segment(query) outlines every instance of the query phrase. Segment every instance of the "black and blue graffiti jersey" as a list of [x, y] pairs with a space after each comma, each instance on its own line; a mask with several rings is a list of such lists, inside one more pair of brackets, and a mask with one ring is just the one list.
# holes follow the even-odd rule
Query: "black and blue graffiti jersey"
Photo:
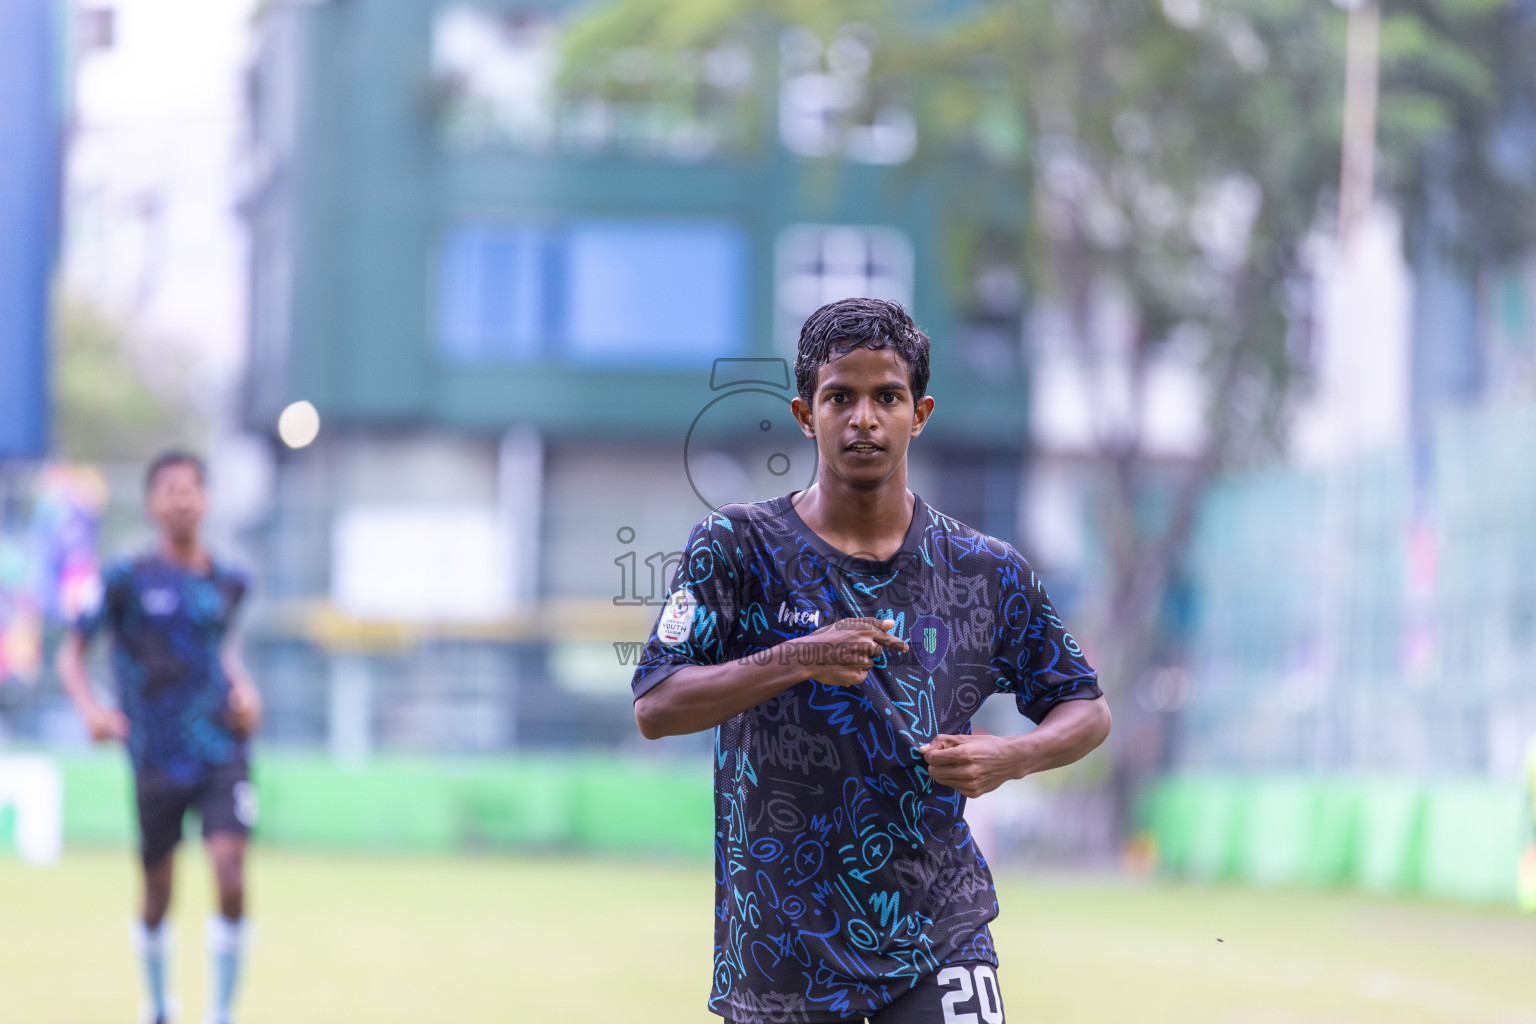
[[179, 567], [155, 553], [114, 563], [103, 574], [103, 596], [99, 606], [79, 619], [76, 626], [89, 637], [105, 622], [112, 634], [112, 662], [121, 707], [130, 724], [129, 749], [135, 772], [151, 771], [179, 785], [192, 785], [211, 769], [246, 757], [246, 742], [227, 725], [229, 686], [220, 658], [221, 647], [248, 586], [245, 576], [216, 562], [206, 574]]
[[786, 640], [847, 617], [891, 618], [910, 651], [884, 650], [863, 685], [844, 689], [807, 679], [718, 727], [715, 760], [716, 855], [715, 958], [710, 1009], [740, 1022], [829, 1022], [872, 1013], [945, 964], [979, 959], [996, 964], [987, 925], [999, 912], [992, 879], [962, 816], [964, 800], [955, 790], [932, 781], [918, 748], [940, 733], [965, 733], [985, 697], [1013, 693], [1021, 712], [1038, 723], [1058, 701], [1099, 697], [1095, 673], [1053, 611], [1040, 581], [1016, 549], [932, 510], [918, 497], [903, 548], [889, 560], [868, 560], [839, 552], [807, 527], [786, 496], [757, 504], [724, 506], [696, 525], [632, 684], [636, 698], [682, 667], [764, 656]]

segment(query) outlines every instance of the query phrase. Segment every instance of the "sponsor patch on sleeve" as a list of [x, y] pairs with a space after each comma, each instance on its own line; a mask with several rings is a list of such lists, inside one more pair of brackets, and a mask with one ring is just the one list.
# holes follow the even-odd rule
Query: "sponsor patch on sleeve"
[[696, 599], [686, 587], [680, 587], [670, 595], [661, 615], [657, 628], [657, 636], [664, 645], [677, 646], [685, 642], [691, 633], [698, 604]]

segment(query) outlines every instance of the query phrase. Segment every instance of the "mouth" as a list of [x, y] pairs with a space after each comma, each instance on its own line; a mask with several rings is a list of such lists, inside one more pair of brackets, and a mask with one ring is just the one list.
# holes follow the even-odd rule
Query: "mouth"
[[857, 455], [875, 455], [883, 452], [884, 448], [871, 442], [866, 442], [860, 441], [847, 445], [844, 450], [849, 453]]

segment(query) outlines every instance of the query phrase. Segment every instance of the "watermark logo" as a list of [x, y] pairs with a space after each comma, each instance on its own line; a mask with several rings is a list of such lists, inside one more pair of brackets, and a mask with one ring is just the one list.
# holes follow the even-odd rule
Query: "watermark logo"
[[714, 360], [709, 387], [718, 394], [703, 406], [690, 425], [684, 444], [684, 469], [694, 494], [710, 511], [728, 503], [765, 500], [808, 487], [815, 479], [817, 464], [816, 445], [804, 435], [790, 408], [794, 394], [787, 360], [780, 358], [722, 358]]
[[[816, 445], [804, 434], [790, 409], [795, 396], [788, 361], [781, 358], [720, 358], [713, 361], [709, 385], [712, 394], [693, 419], [684, 440], [684, 469], [692, 492], [711, 512], [724, 504], [763, 501], [808, 487], [815, 480], [817, 465]], [[664, 606], [655, 633], [662, 644], [675, 647], [686, 640], [698, 610], [698, 599], [681, 586], [668, 597], [667, 591], [685, 557], [683, 551], [655, 551], [644, 555], [634, 548], [637, 530], [627, 525], [618, 528], [615, 539], [627, 549], [612, 560], [619, 572], [614, 606]], [[785, 606], [779, 607], [780, 624], [815, 629], [822, 625], [820, 611]], [[640, 664], [646, 642], [614, 641], [615, 656], [622, 667]]]
[[[666, 583], [684, 557], [681, 551], [665, 552], [659, 550], [649, 554], [642, 560], [636, 551], [630, 549], [612, 560], [619, 570], [619, 587], [612, 603], [617, 606], [653, 606], [665, 603]], [[628, 546], [634, 543], [637, 532], [628, 525], [619, 527], [616, 537], [620, 544]], [[647, 571], [641, 572], [642, 563]], [[644, 593], [639, 589], [645, 587]]]

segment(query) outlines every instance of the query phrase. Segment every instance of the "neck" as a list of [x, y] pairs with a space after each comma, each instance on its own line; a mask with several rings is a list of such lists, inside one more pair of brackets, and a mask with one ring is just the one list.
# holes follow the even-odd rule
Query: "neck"
[[160, 540], [160, 554], [170, 562], [190, 568], [204, 568], [208, 563], [208, 558], [200, 542], [200, 538], [195, 534], [183, 537], [162, 532]]
[[829, 475], [821, 477], [801, 494], [795, 503], [802, 520], [830, 541], [846, 541], [859, 550], [880, 552], [894, 536], [898, 547], [910, 524], [916, 500], [906, 487], [906, 468], [904, 463], [895, 473], [872, 487], [853, 487], [846, 481]]

